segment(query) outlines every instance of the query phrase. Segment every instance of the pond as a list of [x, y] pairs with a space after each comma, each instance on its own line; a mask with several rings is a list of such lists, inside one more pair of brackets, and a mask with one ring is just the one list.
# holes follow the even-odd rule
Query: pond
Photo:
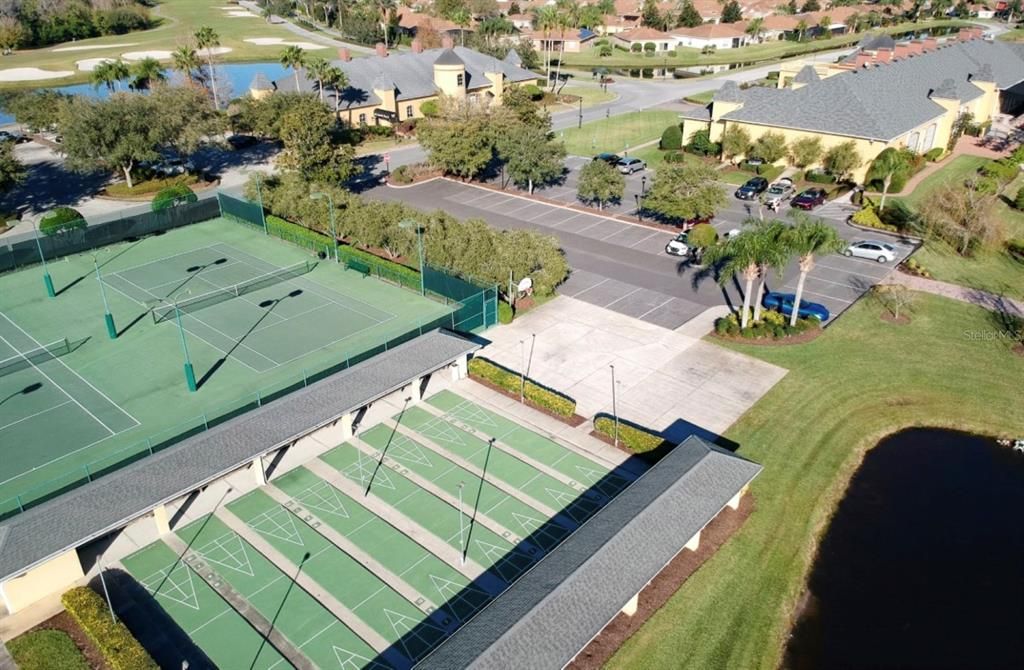
[[868, 452], [830, 524], [813, 567], [801, 617], [794, 628], [782, 667], [788, 670], [849, 668], [942, 670], [1024, 668], [1024, 455], [984, 437], [938, 429], [909, 429], [889, 437]]
[[[238, 97], [247, 93], [251, 82], [257, 73], [262, 73], [269, 81], [274, 81], [292, 73], [277, 62], [254, 62], [246, 63], [216, 64], [218, 84], [218, 92], [222, 101]], [[95, 87], [88, 83], [63, 86], [43, 87], [39, 88], [52, 88], [63, 93], [103, 98], [109, 97], [110, 92], [105, 86]], [[171, 84], [180, 83], [182, 78], [179, 72], [165, 71]], [[0, 112], [0, 125], [15, 122], [11, 116]], [[120, 90], [128, 90], [127, 82], [123, 82]]]

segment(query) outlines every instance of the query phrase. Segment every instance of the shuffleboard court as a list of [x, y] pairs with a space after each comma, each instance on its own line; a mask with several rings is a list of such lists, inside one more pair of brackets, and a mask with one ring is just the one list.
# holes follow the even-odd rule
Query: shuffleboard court
[[297, 566], [384, 638], [397, 647], [407, 659], [415, 662], [424, 656], [447, 636], [448, 631], [427, 617], [427, 613], [417, 608], [369, 570], [326, 539], [294, 514], [258, 489], [228, 504], [228, 508]]
[[261, 670], [291, 668], [291, 664], [214, 591], [198, 574], [164, 543], [158, 541], [123, 559], [122, 563], [128, 571], [155, 599], [180, 628], [221, 668], [249, 668]]
[[460, 483], [463, 484], [464, 500], [468, 516], [475, 518], [477, 513], [494, 520], [519, 534], [547, 553], [561, 542], [576, 525], [567, 520], [549, 522], [546, 514], [511, 494], [502, 490], [426, 447], [384, 425], [378, 425], [361, 434], [359, 438], [411, 471], [442, 489], [456, 494]]
[[188, 562], [194, 570], [202, 574], [213, 573], [224, 580], [267, 620], [274, 622], [275, 627], [317, 667], [328, 668], [384, 670], [387, 666], [375, 661], [376, 652], [306, 591], [292, 582], [291, 576], [281, 570], [215, 516], [208, 515], [175, 532], [200, 559]]
[[[374, 496], [443, 540], [455, 549], [462, 550], [461, 540], [468, 525], [460, 528], [459, 510], [411, 481], [399, 472], [383, 467], [374, 473], [375, 462], [352, 445], [346, 443], [320, 456], [322, 460], [359, 485], [366, 486], [373, 474], [371, 491]], [[473, 524], [467, 542], [466, 555], [491, 571], [493, 575], [509, 584], [534, 564], [533, 554], [516, 546], [508, 537], [504, 537], [479, 524]]]
[[600, 496], [601, 500], [589, 499], [566, 484], [537, 469], [533, 466], [490, 446], [487, 442], [436, 416], [419, 407], [410, 407], [393, 419], [426, 437], [439, 446], [459, 456], [475, 466], [528, 494], [537, 501], [563, 512], [576, 524], [582, 523], [600, 509], [604, 501], [604, 496]]
[[474, 584], [466, 577], [363, 506], [305, 468], [299, 468], [274, 481], [274, 485], [291, 495], [295, 505], [293, 510], [301, 507], [314, 513], [322, 521], [380, 562], [386, 568], [403, 579], [420, 593], [434, 601], [445, 615], [443, 623], [464, 622], [492, 599], [490, 593]]
[[606, 496], [612, 497], [628, 486], [631, 480], [611, 472], [608, 468], [546, 437], [526, 428], [499, 414], [448, 390], [443, 390], [426, 400], [429, 404], [445, 412], [445, 418], [451, 417], [513, 448], [517, 451], [544, 464], [573, 479], [594, 487]]

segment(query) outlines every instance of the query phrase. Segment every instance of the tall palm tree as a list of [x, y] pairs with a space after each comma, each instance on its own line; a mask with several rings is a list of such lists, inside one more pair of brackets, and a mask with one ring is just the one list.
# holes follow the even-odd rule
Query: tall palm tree
[[309, 75], [317, 81], [319, 93], [320, 101], [324, 103], [324, 87], [327, 70], [332, 67], [326, 59], [321, 57], [317, 57], [310, 60], [306, 65], [306, 69]]
[[876, 178], [880, 176], [883, 182], [882, 196], [879, 207], [879, 212], [884, 211], [885, 202], [892, 180], [896, 173], [906, 170], [910, 164], [906, 151], [896, 150], [886, 150], [880, 153], [872, 162], [870, 170], [871, 175]]
[[801, 19], [794, 28], [798, 33], [798, 41], [802, 42], [805, 34], [809, 27], [807, 20]]
[[373, 0], [381, 16], [381, 24], [383, 31], [385, 49], [389, 47], [388, 39], [389, 27], [389, 14], [395, 9], [396, 5], [395, 0]]
[[717, 266], [719, 284], [724, 285], [737, 276], [742, 276], [745, 286], [740, 323], [741, 328], [746, 328], [749, 322], [750, 304], [753, 292], [753, 283], [759, 274], [759, 262], [762, 255], [758, 246], [764, 241], [751, 231], [746, 231], [726, 242], [716, 244], [705, 250], [701, 261], [708, 266]]
[[859, 32], [863, 19], [861, 14], [857, 12], [854, 12], [847, 17], [844, 22], [847, 28], [848, 32], [853, 33]]
[[300, 92], [299, 69], [305, 65], [305, 53], [303, 49], [294, 45], [289, 45], [280, 54], [279, 61], [282, 66], [293, 69], [296, 87], [296, 92]]
[[833, 227], [825, 223], [820, 219], [792, 210], [791, 214], [797, 222], [785, 231], [783, 240], [789, 252], [798, 256], [799, 277], [795, 295], [794, 308], [790, 316], [790, 326], [796, 325], [806, 277], [814, 267], [815, 256], [840, 252], [846, 244]]
[[194, 71], [201, 66], [201, 62], [194, 48], [188, 45], [184, 45], [176, 49], [172, 54], [172, 68], [182, 73], [185, 79], [186, 84], [190, 86], [194, 84]]
[[329, 64], [328, 67], [322, 74], [322, 82], [331, 88], [334, 93], [334, 107], [336, 120], [338, 119], [342, 94], [341, 91], [348, 86], [348, 81], [346, 73], [338, 67]]
[[544, 39], [545, 60], [544, 65], [546, 76], [550, 81], [550, 39], [551, 31], [558, 26], [559, 16], [557, 10], [554, 6], [548, 5], [534, 9], [534, 27], [542, 32]]
[[157, 59], [151, 57], [147, 57], [131, 65], [131, 74], [132, 78], [131, 87], [137, 90], [143, 90], [151, 88], [152, 85], [162, 82], [166, 80], [166, 74], [163, 67]]
[[787, 229], [786, 225], [778, 220], [763, 221], [755, 219], [750, 219], [746, 223], [752, 227], [750, 232], [760, 237], [759, 244], [755, 246], [758, 254], [758, 267], [759, 281], [755, 298], [753, 320], [757, 323], [761, 318], [762, 300], [764, 295], [767, 279], [773, 268], [778, 274], [783, 271], [790, 258], [790, 251], [785, 243], [784, 234]]
[[90, 76], [91, 83], [97, 89], [101, 86], [106, 86], [109, 91], [120, 90], [120, 82], [128, 78], [130, 74], [128, 66], [121, 59], [103, 61], [96, 65]]
[[760, 17], [756, 17], [749, 21], [745, 32], [751, 36], [755, 41], [760, 42], [761, 40], [761, 36], [764, 31], [764, 19]]
[[464, 46], [465, 40], [465, 32], [471, 22], [472, 17], [467, 8], [460, 8], [452, 14], [451, 21], [460, 27], [460, 42], [461, 46]]
[[215, 109], [219, 109], [219, 103], [217, 91], [216, 76], [214, 66], [212, 49], [220, 45], [219, 36], [210, 26], [202, 26], [195, 32], [193, 36], [196, 41], [196, 45], [201, 52], [205, 51], [209, 72], [209, 81]]

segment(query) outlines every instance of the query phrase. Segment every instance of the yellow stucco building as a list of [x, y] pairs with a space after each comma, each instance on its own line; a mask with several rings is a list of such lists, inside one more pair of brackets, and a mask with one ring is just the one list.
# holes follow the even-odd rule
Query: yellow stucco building
[[838, 144], [854, 141], [862, 162], [852, 176], [862, 183], [873, 159], [887, 147], [904, 147], [921, 154], [937, 147], [946, 148], [958, 117], [969, 112], [976, 124], [989, 121], [997, 114], [1017, 115], [1024, 111], [1024, 45], [1007, 42], [992, 42], [981, 39], [981, 29], [966, 29], [945, 43], [930, 39], [899, 44], [886, 37], [866, 39], [859, 50], [838, 64], [792, 65], [782, 67], [777, 88], [761, 87], [740, 88], [735, 82], [725, 82], [708, 106], [682, 115], [683, 137], [687, 143], [698, 130], [709, 130], [711, 141], [718, 142], [729, 127], [742, 127], [753, 140], [768, 132], [783, 133], [788, 144], [805, 137], [820, 138], [824, 151]]

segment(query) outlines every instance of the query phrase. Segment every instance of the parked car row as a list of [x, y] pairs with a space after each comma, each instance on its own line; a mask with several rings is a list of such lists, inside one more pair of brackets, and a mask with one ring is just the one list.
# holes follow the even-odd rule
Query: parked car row
[[755, 200], [760, 197], [765, 205], [771, 209], [776, 210], [787, 200], [791, 198], [790, 204], [794, 207], [805, 210], [810, 210], [825, 203], [827, 199], [827, 192], [823, 189], [815, 187], [807, 188], [794, 196], [795, 186], [792, 180], [788, 178], [782, 178], [770, 185], [767, 179], [763, 177], [753, 177], [738, 188], [734, 194], [737, 199], [744, 200]]
[[642, 171], [646, 169], [646, 164], [643, 160], [633, 157], [621, 157], [614, 153], [603, 152], [596, 155], [593, 159], [595, 161], [603, 161], [614, 167], [621, 173], [627, 175]]

